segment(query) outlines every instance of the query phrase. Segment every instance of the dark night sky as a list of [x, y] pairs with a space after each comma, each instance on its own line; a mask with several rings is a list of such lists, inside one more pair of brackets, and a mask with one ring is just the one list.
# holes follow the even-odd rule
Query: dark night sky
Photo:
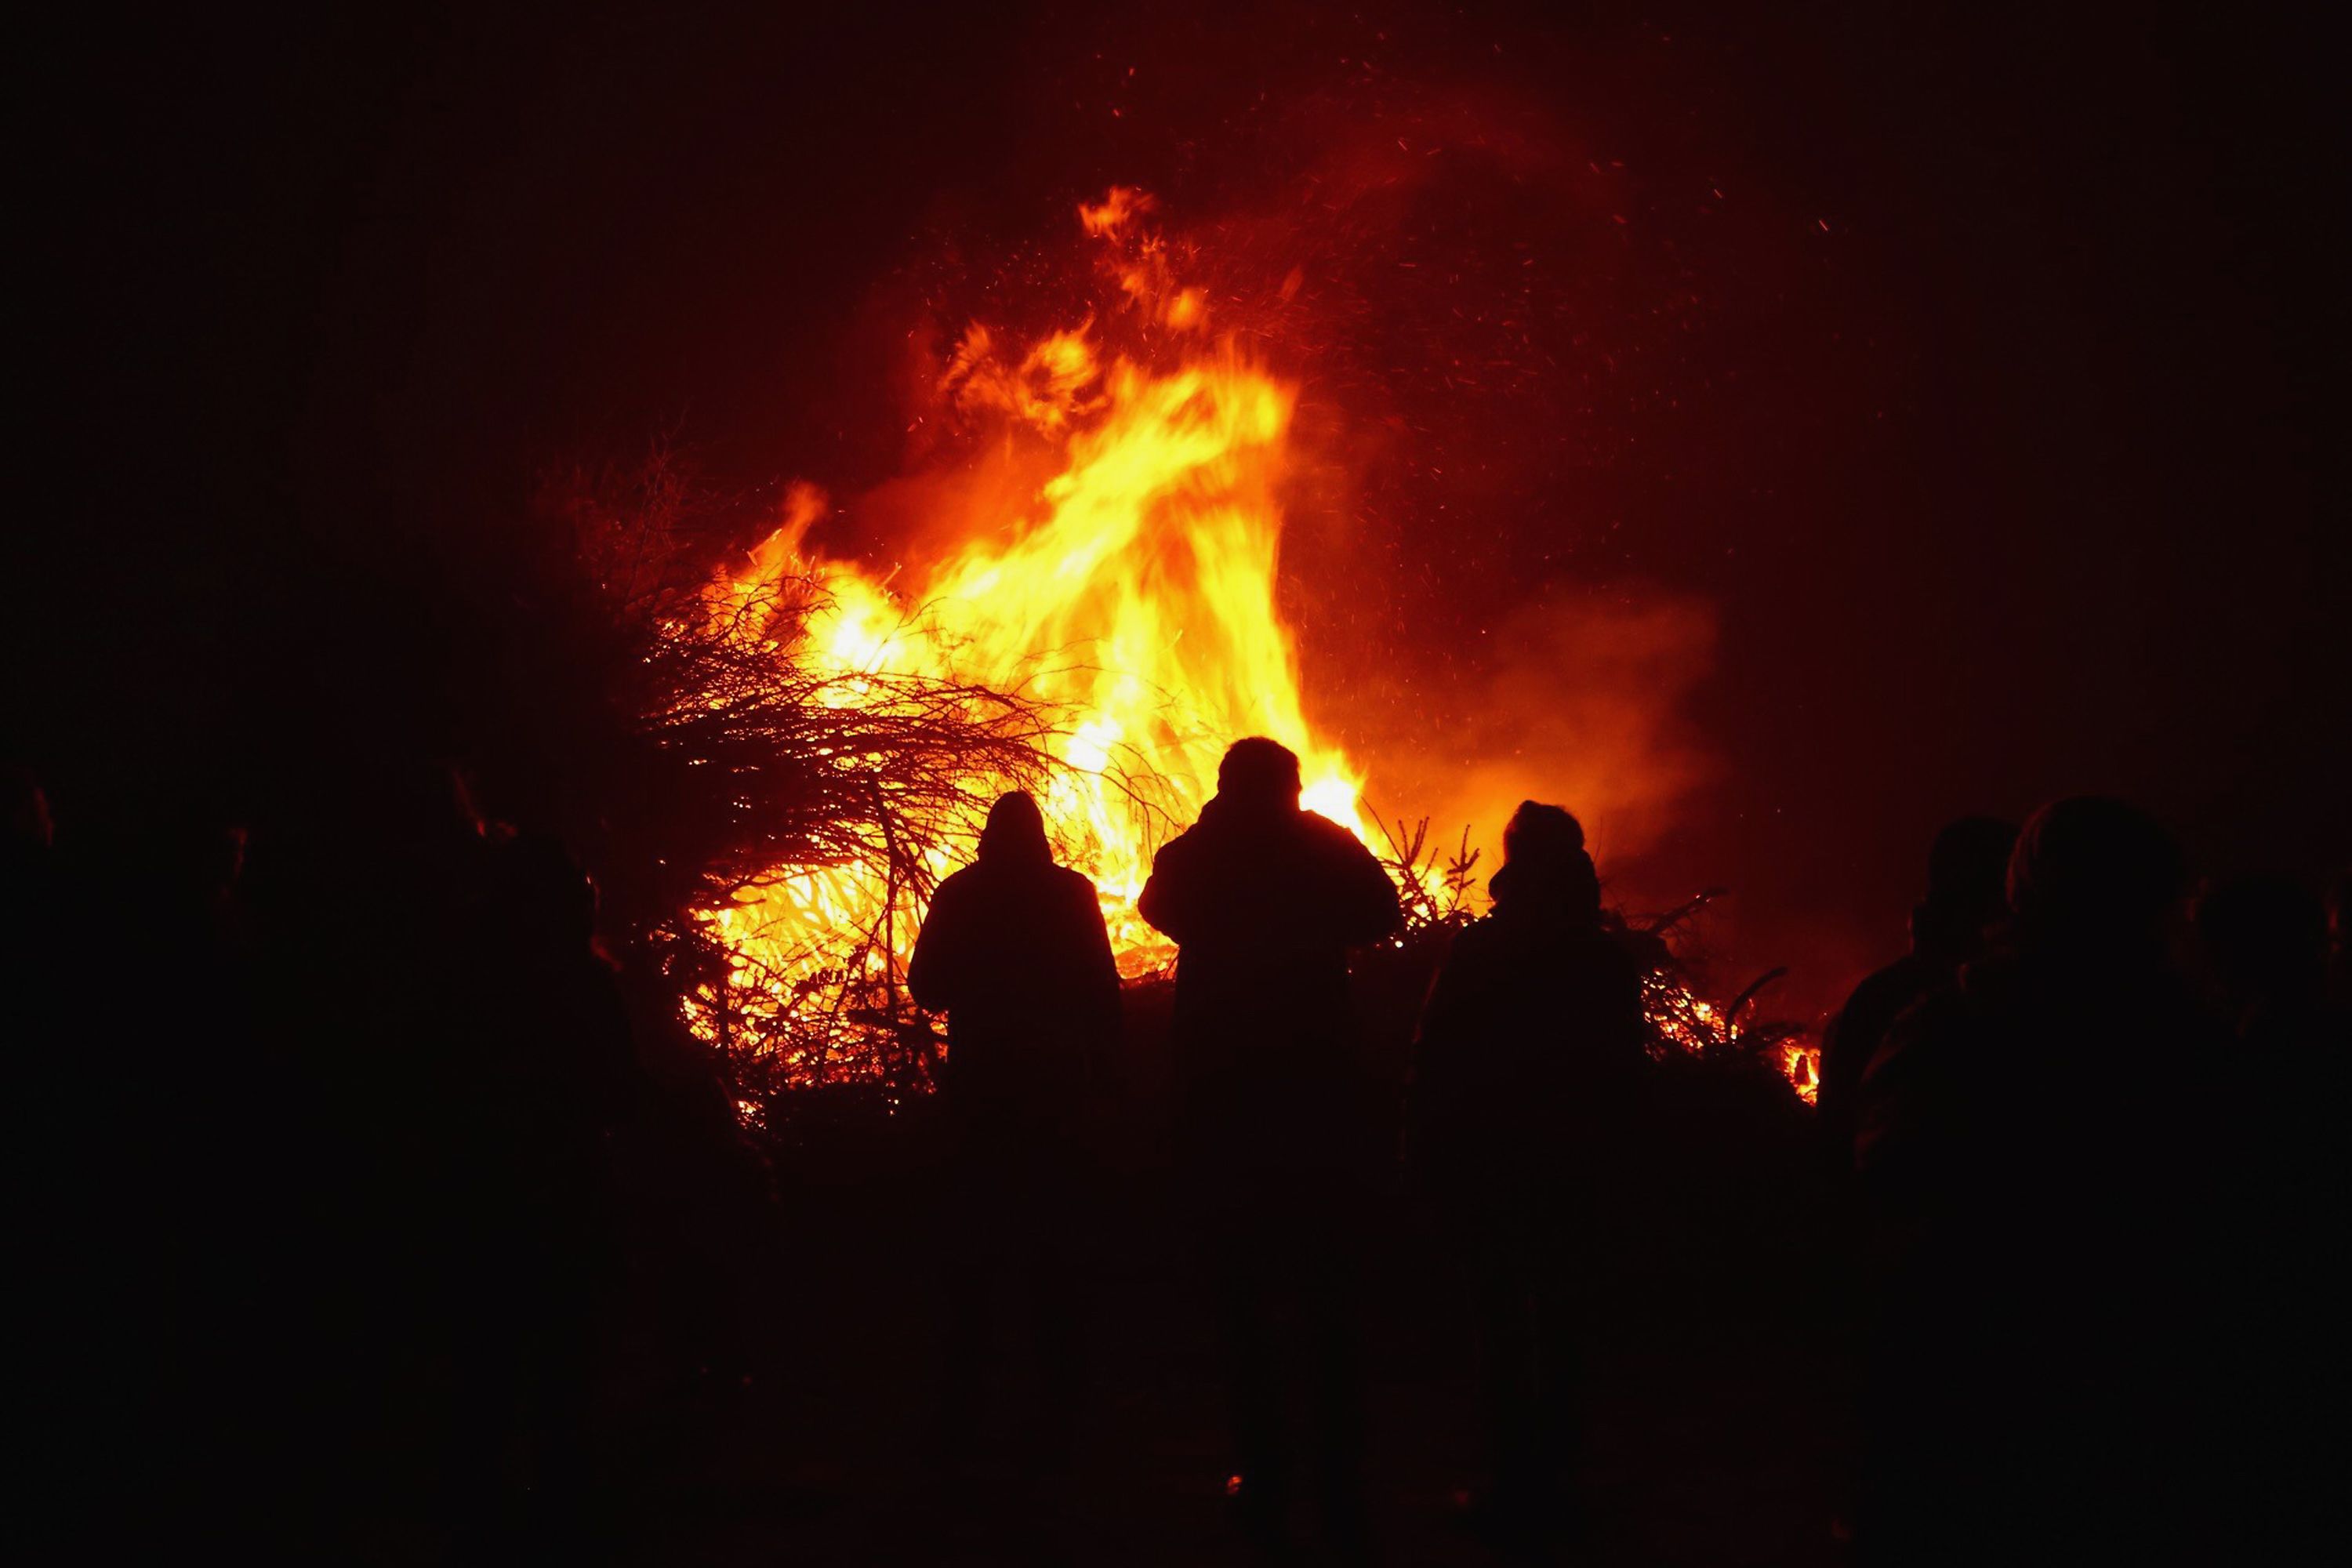
[[2179, 826], [2204, 864], [2318, 869], [2347, 860], [2346, 564], [2334, 392], [2343, 348], [2344, 134], [2321, 47], [2289, 13], [2160, 23], [2147, 9], [1833, 4], [1587, 8], [1190, 6], [1107, 21], [1087, 7], [852, 8], [824, 17], [692, 5], [583, 20], [574, 6], [260, 19], [80, 15], [25, 51], [38, 78], [31, 198], [16, 226], [42, 280], [15, 292], [35, 413], [10, 552], [13, 742], [88, 801], [294, 753], [338, 711], [439, 748], [501, 732], [534, 586], [514, 532], [540, 465], [677, 429], [730, 477], [870, 484], [890, 471], [888, 387], [865, 356], [947, 242], [989, 255], [1036, 241], [1077, 196], [1132, 179], [1200, 216], [1274, 211], [1300, 172], [1398, 126], [1465, 112], [1536, 149], [1516, 166], [1455, 154], [1378, 243], [1475, 270], [1519, 238], [1594, 269], [1554, 264], [1556, 376], [1509, 396], [1545, 434], [1497, 447], [1492, 502], [1433, 518], [1424, 464], [1506, 399], [1496, 387], [1452, 398], [1415, 380], [1449, 307], [1442, 291], [1399, 296], [1350, 352], [1433, 436], [1381, 454], [1378, 610], [1428, 702], [1477, 689], [1474, 640], [1519, 597], [1670, 598], [1710, 606], [1719, 629], [1709, 673], [1677, 701], [1716, 770], [1632, 876], [1646, 886], [1733, 885], [1738, 959], [1795, 958], [1807, 1006], [1899, 940], [1925, 839], [1942, 817], [2095, 788], [2137, 795]]

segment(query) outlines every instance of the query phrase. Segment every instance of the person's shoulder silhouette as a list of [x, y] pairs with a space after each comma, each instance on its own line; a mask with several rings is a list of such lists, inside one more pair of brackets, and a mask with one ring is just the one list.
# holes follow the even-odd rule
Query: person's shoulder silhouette
[[1041, 812], [1033, 797], [1018, 790], [1000, 797], [990, 812], [974, 862], [948, 876], [937, 889], [909, 962], [908, 986], [919, 1006], [948, 1016], [950, 1047], [948, 1083], [969, 1095], [989, 1081], [1056, 1093], [1085, 1083], [1119, 1025], [1118, 979], [1097, 890], [1083, 874], [1055, 863]]
[[2317, 894], [2293, 878], [2273, 875], [2239, 877], [2209, 889], [2197, 902], [2195, 923], [2199, 944], [2221, 1015], [2242, 1049], [2261, 1056], [2274, 1056], [2340, 1043], [2341, 1020], [2327, 1005], [2328, 930], [2326, 905]]
[[1218, 790], [1193, 826], [1160, 849], [1137, 907], [1146, 921], [1178, 942], [1175, 1034], [1201, 1065], [1224, 1061], [1257, 1044], [1332, 1046], [1346, 1033], [1348, 951], [1390, 935], [1402, 921], [1396, 889], [1378, 860], [1346, 829], [1300, 806], [1301, 775], [1297, 756], [1274, 741], [1254, 736], [1231, 746], [1219, 767]]
[[2168, 1425], [2206, 1373], [2167, 1362], [2173, 1344], [2215, 1340], [2204, 1292], [2219, 1270], [2212, 1208], [2227, 1158], [2211, 1076], [2221, 1045], [2173, 961], [2185, 867], [2171, 837], [2149, 816], [2121, 801], [2086, 795], [2045, 805], [2022, 828], [2007, 872], [2010, 917], [1952, 986], [1927, 996], [1898, 1018], [1864, 1075], [1856, 1165], [1869, 1205], [1887, 1342], [1879, 1402], [1888, 1500], [1878, 1548], [1888, 1560], [1915, 1556], [1912, 1542], [1945, 1542], [1941, 1561], [1986, 1561], [2000, 1544], [2037, 1537], [2068, 1558], [2097, 1546], [2160, 1544], [2200, 1501], [2190, 1485], [2154, 1496], [2147, 1479], [2181, 1468], [2186, 1428]]
[[1859, 1094], [1864, 1073], [1899, 1016], [1929, 994], [1952, 984], [1963, 964], [1982, 952], [1987, 931], [2007, 914], [2005, 874], [2019, 831], [2013, 824], [1990, 816], [1969, 816], [1953, 821], [1938, 832], [1929, 853], [1926, 893], [1912, 913], [1910, 951], [1861, 981], [1823, 1032], [1816, 1118], [1832, 1171], [1842, 1174], [1851, 1171]]
[[1182, 945], [1205, 942], [1224, 945], [1270, 939], [1285, 947], [1305, 944], [1343, 948], [1374, 941], [1393, 930], [1401, 920], [1393, 886], [1373, 856], [1343, 827], [1300, 806], [1301, 773], [1297, 756], [1273, 740], [1255, 736], [1233, 743], [1220, 764], [1217, 791], [1196, 824], [1160, 850], [1138, 907], [1145, 919]]
[[1561, 1146], [1571, 1121], [1582, 1130], [1573, 1141], [1591, 1144], [1612, 1121], [1622, 1125], [1629, 1095], [1645, 1063], [1641, 963], [1603, 922], [1599, 880], [1575, 816], [1559, 807], [1528, 801], [1518, 808], [1504, 834], [1505, 863], [1489, 883], [1494, 910], [1458, 933], [1434, 983], [1420, 1027], [1414, 1063], [1415, 1121], [1423, 1154], [1442, 1166], [1453, 1159], [1516, 1157]]
[[[1631, 1006], [1637, 1034], [1640, 962], [1603, 922], [1600, 883], [1577, 819], [1563, 808], [1530, 802], [1522, 803], [1505, 830], [1503, 864], [1489, 883], [1493, 911], [1458, 933], [1435, 985], [1428, 1025], [1444, 1034], [1455, 1007], [1539, 1029], [1548, 1010], [1602, 997], [1622, 1015]], [[1609, 1031], [1611, 1047], [1622, 1050], [1629, 1036], [1625, 1016], [1617, 1016]]]
[[2169, 1119], [2164, 1110], [2192, 1078], [2193, 1058], [2206, 1047], [2195, 1005], [2168, 956], [2170, 928], [2184, 879], [2182, 860], [2168, 833], [2137, 808], [2112, 798], [2085, 796], [2061, 800], [2038, 811], [2020, 834], [2006, 876], [2011, 914], [1980, 957], [1962, 966], [1953, 987], [1928, 995], [1896, 1019], [1861, 1081], [1857, 1160], [1880, 1184], [1922, 1181], [1942, 1198], [1982, 1209], [1981, 1194], [2074, 1180], [2128, 1158], [2122, 1146]]

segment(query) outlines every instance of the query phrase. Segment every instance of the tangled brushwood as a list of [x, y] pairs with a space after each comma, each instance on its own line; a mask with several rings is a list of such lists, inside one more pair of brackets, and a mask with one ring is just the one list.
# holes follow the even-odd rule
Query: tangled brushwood
[[[1019, 695], [911, 676], [817, 677], [761, 650], [766, 638], [791, 634], [772, 622], [758, 633], [683, 618], [662, 623], [646, 659], [662, 701], [647, 713], [646, 736], [689, 780], [687, 804], [716, 834], [701, 869], [701, 899], [674, 926], [672, 963], [693, 1025], [730, 1057], [746, 1097], [762, 1101], [780, 1089], [849, 1075], [913, 1087], [928, 1079], [933, 1032], [904, 995], [900, 961], [943, 868], [966, 856], [989, 803], [1003, 788], [1035, 784], [1053, 764], [1043, 742], [1053, 728], [1045, 709]], [[817, 905], [833, 918], [771, 963], [758, 947], [727, 941], [740, 921], [775, 900]], [[759, 606], [789, 626], [796, 606]]]
[[[709, 558], [740, 530], [747, 507], [700, 490], [671, 455], [658, 450], [642, 468], [589, 482], [572, 478], [560, 505], [627, 647], [620, 703], [635, 727], [629, 807], [654, 825], [643, 837], [657, 850], [660, 892], [640, 902], [641, 942], [676, 991], [693, 1032], [719, 1050], [740, 1103], [762, 1106], [788, 1089], [850, 1079], [915, 1091], [929, 1083], [935, 1034], [903, 992], [901, 961], [937, 879], [968, 853], [989, 803], [1004, 788], [1037, 786], [1052, 770], [1053, 712], [1024, 694], [936, 678], [818, 670], [788, 656], [828, 602], [826, 585], [812, 574], [773, 574], [753, 593], [715, 602], [708, 588]], [[762, 948], [737, 941], [741, 923], [781, 902], [824, 911], [806, 940], [766, 963]]]

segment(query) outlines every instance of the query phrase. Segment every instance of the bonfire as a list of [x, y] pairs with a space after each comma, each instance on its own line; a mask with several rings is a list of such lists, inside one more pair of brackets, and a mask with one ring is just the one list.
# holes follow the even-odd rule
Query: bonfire
[[[1174, 952], [1134, 908], [1158, 847], [1198, 816], [1224, 746], [1242, 734], [1271, 735], [1302, 758], [1306, 805], [1354, 832], [1391, 867], [1412, 922], [1405, 943], [1422, 942], [1474, 914], [1475, 850], [1434, 848], [1427, 826], [1384, 820], [1364, 800], [1368, 769], [1309, 721], [1297, 650], [1276, 593], [1298, 386], [1278, 372], [1245, 308], [1183, 278], [1146, 194], [1122, 186], [1078, 210], [1076, 240], [1091, 247], [1093, 291], [1064, 325], [1027, 341], [984, 321], [967, 325], [938, 367], [937, 401], [971, 458], [928, 556], [885, 565], [828, 554], [822, 542], [835, 509], [815, 486], [793, 484], [756, 545], [686, 587], [668, 586], [646, 610], [646, 737], [701, 784], [694, 794], [730, 827], [701, 852], [694, 905], [666, 939], [688, 1026], [730, 1061], [747, 1109], [789, 1089], [863, 1082], [920, 1090], [942, 1048], [940, 1031], [906, 997], [902, 972], [932, 888], [969, 856], [989, 804], [1006, 788], [1037, 795], [1062, 858], [1094, 880], [1122, 973], [1139, 984], [1164, 979]], [[1765, 1046], [1810, 1099], [1810, 1049], [1785, 1031], [1739, 1029], [1750, 996], [1717, 1009], [1680, 978], [1668, 939], [1688, 910], [1653, 923], [1651, 1010], [1661, 1045], [1700, 1051]]]

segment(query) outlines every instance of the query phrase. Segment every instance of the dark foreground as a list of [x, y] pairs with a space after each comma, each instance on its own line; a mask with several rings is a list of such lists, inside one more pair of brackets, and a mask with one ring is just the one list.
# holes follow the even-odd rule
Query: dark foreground
[[[1213, 1563], [1244, 1560], [1229, 1515], [1223, 1377], [1194, 1205], [1175, 1179], [1163, 997], [1132, 992], [1117, 1077], [1097, 1103], [1077, 1314], [1096, 1343], [1070, 1470], [1049, 1484], [1014, 1418], [1027, 1336], [1008, 1321], [981, 1356], [983, 1425], [943, 1456], [937, 1441], [951, 1226], [974, 1255], [936, 1097], [785, 1096], [753, 1141], [644, 967], [615, 974], [589, 952], [583, 882], [562, 857], [452, 830], [444, 857], [498, 873], [468, 879], [420, 849], [352, 917], [329, 920], [337, 858], [256, 858], [249, 898], [159, 906], [142, 929], [168, 934], [141, 966], [118, 964], [98, 875], [71, 879], [37, 857], [15, 884], [5, 991], [22, 1076], [11, 1153], [26, 1205], [13, 1361], [29, 1510], [17, 1539], [54, 1560], [145, 1560], [226, 1549], [246, 1563]], [[1659, 1065], [1651, 1134], [1610, 1174], [1604, 1208], [1622, 1238], [1591, 1268], [1590, 1417], [1576, 1538], [1595, 1563], [1798, 1563], [1832, 1558], [1850, 1341], [1815, 1125], [1782, 1079], [1757, 1061], [1674, 1057]], [[1449, 1521], [1453, 1495], [1476, 1474], [1471, 1352], [1459, 1267], [1395, 1163], [1360, 1200], [1368, 1500], [1380, 1560], [1412, 1564], [1490, 1559]], [[1421, 979], [1360, 1001], [1372, 1078], [1393, 1088]]]
[[[1027, 1353], [1018, 1296], [1001, 1290], [986, 1439], [942, 1474], [929, 1444], [940, 1363], [941, 1194], [924, 1164], [935, 1134], [920, 1107], [883, 1122], [853, 1116], [847, 1150], [840, 1125], [785, 1146], [782, 1245], [745, 1305], [750, 1383], [616, 1415], [591, 1533], [622, 1560], [671, 1563], [1052, 1562], [1188, 1564], [1251, 1562], [1228, 1514], [1221, 1360], [1192, 1232], [1158, 1168], [1149, 1127], [1123, 1127], [1092, 1254], [1096, 1346], [1073, 1473], [1056, 1485], [1038, 1481], [1016, 1419]], [[1628, 1173], [1626, 1263], [1601, 1286], [1577, 1561], [1724, 1565], [1832, 1562], [1847, 1370], [1804, 1110], [1767, 1079], [1692, 1071], [1685, 1130], [1648, 1170]], [[1391, 1194], [1366, 1286], [1370, 1494], [1383, 1562], [1472, 1564], [1498, 1559], [1459, 1524], [1453, 1498], [1476, 1464], [1470, 1341], [1449, 1252], [1402, 1191]]]
[[[629, 1539], [646, 1560], [719, 1563], [1038, 1561], [1057, 1536], [1079, 1563], [1172, 1564], [1246, 1562], [1225, 1512], [1222, 1390], [1211, 1319], [1182, 1227], [1147, 1198], [1102, 1247], [1097, 1380], [1082, 1424], [1076, 1471], [1061, 1493], [1033, 1505], [1016, 1450], [996, 1449], [978, 1466], [980, 1507], [948, 1506], [932, 1489], [922, 1450], [932, 1318], [916, 1195], [879, 1184], [828, 1194], [803, 1213], [808, 1273], [775, 1321], [777, 1344], [798, 1347], [768, 1390], [754, 1390], [715, 1453], [675, 1452], [634, 1477]], [[1803, 1194], [1776, 1182], [1784, 1170], [1759, 1178], [1710, 1235], [1643, 1247], [1641, 1273], [1624, 1280], [1594, 1358], [1584, 1552], [1594, 1563], [1724, 1564], [1833, 1562], [1832, 1462], [1843, 1373], [1816, 1329], [1823, 1305]], [[1437, 1240], [1406, 1219], [1377, 1263], [1369, 1283], [1370, 1488], [1383, 1560], [1404, 1564], [1493, 1562], [1454, 1521], [1449, 1496], [1475, 1459], [1468, 1335]]]

